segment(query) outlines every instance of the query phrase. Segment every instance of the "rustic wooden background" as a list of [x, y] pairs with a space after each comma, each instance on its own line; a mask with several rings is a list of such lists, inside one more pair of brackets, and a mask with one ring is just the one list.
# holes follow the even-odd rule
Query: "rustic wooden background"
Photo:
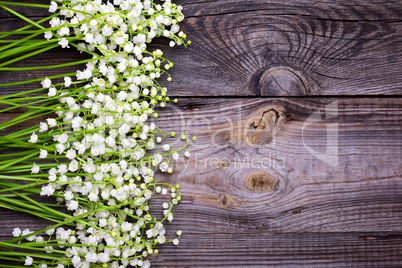
[[[155, 267], [402, 267], [402, 99], [397, 95], [402, 93], [402, 1], [340, 0], [264, 0], [246, 1], [224, 0], [177, 0], [183, 7], [187, 18], [181, 26], [193, 43], [187, 48], [169, 48], [163, 39], [153, 46], [162, 48], [175, 65], [171, 72], [174, 81], [165, 84], [170, 95], [179, 97], [179, 105], [167, 108], [157, 123], [165, 130], [180, 130], [190, 135], [197, 134], [198, 140], [188, 148], [192, 153], [190, 160], [178, 163], [173, 174], [160, 177], [173, 184], [180, 183], [184, 200], [175, 208], [175, 220], [167, 227], [171, 230], [182, 229], [183, 235], [178, 246], [163, 245], [159, 254], [150, 258]], [[44, 221], [0, 209], [0, 239], [7, 239], [15, 226], [37, 229], [48, 225]], [[85, 58], [73, 50], [56, 49], [37, 58], [23, 66], [66, 62]], [[37, 78], [56, 73], [61, 70], [33, 71], [17, 73], [0, 72], [0, 83]], [[7, 31], [23, 25], [22, 21], [0, 9], [0, 31]], [[47, 15], [46, 10], [17, 8], [21, 13], [35, 20]], [[1, 95], [27, 89], [27, 85], [1, 88]], [[327, 153], [335, 157], [329, 161], [316, 155]], [[62, 71], [74, 71], [76, 66]]]

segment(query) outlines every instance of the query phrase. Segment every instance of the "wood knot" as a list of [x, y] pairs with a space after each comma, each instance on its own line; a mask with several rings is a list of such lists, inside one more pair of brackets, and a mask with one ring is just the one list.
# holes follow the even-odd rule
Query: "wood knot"
[[267, 70], [261, 75], [259, 83], [259, 91], [262, 96], [301, 96], [308, 95], [308, 89], [307, 82], [302, 75], [295, 71], [289, 68], [285, 67], [272, 67]]
[[227, 208], [230, 207], [233, 201], [233, 200], [230, 196], [226, 194], [223, 194], [219, 196], [219, 202], [222, 206]]
[[261, 144], [265, 142], [270, 139], [273, 134], [275, 133], [275, 129], [278, 125], [279, 120], [281, 117], [278, 111], [274, 107], [266, 110], [262, 111], [262, 114], [253, 117], [248, 120], [245, 125], [245, 144], [249, 146], [256, 146]]
[[288, 112], [289, 113], [285, 113], [285, 120], [289, 121], [292, 120], [293, 116], [293, 114]]
[[229, 164], [230, 164], [228, 160], [222, 159], [220, 159], [217, 163], [213, 163], [212, 166], [221, 170], [223, 170], [227, 168], [228, 166], [229, 168]]
[[278, 182], [273, 176], [262, 171], [257, 171], [247, 176], [245, 183], [246, 187], [253, 191], [260, 192], [267, 192], [275, 190], [277, 188]]

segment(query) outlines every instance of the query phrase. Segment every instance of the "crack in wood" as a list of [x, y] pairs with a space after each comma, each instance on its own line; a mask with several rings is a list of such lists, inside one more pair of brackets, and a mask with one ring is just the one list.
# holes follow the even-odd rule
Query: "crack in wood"
[[290, 68], [281, 66], [279, 67], [272, 67], [265, 71], [261, 76], [258, 84], [260, 95], [264, 96], [271, 95], [289, 95], [304, 96], [309, 95], [308, 85], [307, 81], [303, 78], [301, 74]]

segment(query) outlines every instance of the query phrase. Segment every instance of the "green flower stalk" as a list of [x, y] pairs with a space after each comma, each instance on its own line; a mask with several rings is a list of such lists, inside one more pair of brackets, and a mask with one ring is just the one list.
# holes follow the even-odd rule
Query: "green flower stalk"
[[[0, 105], [5, 106], [0, 112], [8, 112], [13, 109], [25, 109], [23, 113], [8, 121], [0, 124], [0, 129], [7, 129], [30, 120], [48, 117], [39, 124], [0, 137], [0, 147], [4, 153], [0, 157], [0, 207], [31, 214], [49, 221], [52, 225], [42, 230], [33, 231], [14, 228], [13, 239], [1, 243], [0, 259], [22, 264], [5, 264], [4, 267], [112, 267], [149, 267], [150, 263], [145, 257], [150, 254], [156, 254], [158, 245], [169, 242], [177, 245], [181, 234], [178, 230], [176, 238], [168, 240], [163, 222], [173, 220], [172, 207], [181, 200], [180, 187], [158, 182], [155, 177], [157, 169], [163, 172], [173, 173], [173, 162], [179, 158], [182, 151], [186, 157], [190, 156], [185, 147], [192, 141], [182, 134], [183, 147], [175, 149], [169, 144], [161, 145], [166, 137], [175, 135], [161, 131], [150, 119], [158, 117], [156, 106], [165, 107], [170, 100], [165, 89], [156, 80], [166, 73], [174, 65], [165, 58], [161, 50], [148, 51], [147, 44], [157, 37], [171, 38], [170, 46], [190, 44], [177, 24], [183, 20], [182, 7], [169, 1], [134, 0], [94, 1], [82, 0], [60, 1], [48, 5], [25, 4], [0, 1], [0, 6], [30, 24], [13, 32], [0, 33], [0, 58], [0, 71], [20, 71], [30, 69], [50, 69], [86, 63], [85, 69], [72, 73], [0, 85], [7, 86], [41, 81], [42, 88], [0, 97]], [[74, 47], [89, 55], [91, 59], [50, 66], [14, 68], [11, 64], [50, 50], [58, 45], [64, 48]], [[35, 23], [7, 6], [18, 5], [46, 8], [54, 14]], [[151, 206], [149, 202], [154, 194], [169, 195], [169, 201], [163, 203], [163, 215], [161, 219], [150, 214]], [[55, 197], [56, 204], [42, 203], [36, 200], [37, 195]], [[7, 40], [14, 35], [27, 36], [17, 40]], [[64, 82], [54, 82], [54, 78], [64, 78]], [[34, 39], [43, 34], [46, 40]], [[51, 27], [43, 26], [47, 21]]]

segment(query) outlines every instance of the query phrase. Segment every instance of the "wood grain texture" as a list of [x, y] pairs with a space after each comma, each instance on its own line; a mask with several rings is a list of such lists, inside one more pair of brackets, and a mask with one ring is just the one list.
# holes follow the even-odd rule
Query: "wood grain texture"
[[[174, 131], [199, 138], [188, 147], [192, 158], [180, 158], [172, 174], [158, 174], [159, 180], [181, 185], [182, 201], [173, 211], [175, 220], [166, 226], [169, 235], [181, 228], [183, 235], [178, 246], [162, 245], [158, 255], [149, 257], [155, 267], [402, 267], [402, 98], [329, 98], [333, 95], [396, 95], [402, 93], [402, 6], [400, 1], [317, 0], [264, 0], [246, 1], [224, 0], [177, 0], [183, 7], [187, 18], [181, 25], [193, 44], [187, 48], [169, 48], [166, 40], [158, 40], [151, 48], [163, 48], [165, 55], [176, 64], [171, 70], [173, 81], [169, 83], [162, 81], [170, 96], [189, 96], [194, 98], [180, 98], [177, 105], [167, 107], [154, 122], [165, 131]], [[47, 221], [0, 208], [0, 241], [9, 238], [14, 227], [40, 229], [49, 225]], [[42, 66], [81, 60], [87, 57], [75, 51], [59, 48], [13, 66]], [[0, 84], [48, 76], [61, 72], [75, 72], [77, 66], [52, 70], [34, 70], [16, 73], [0, 72]], [[26, 24], [0, 8], [0, 31], [10, 31]], [[16, 8], [19, 12], [35, 20], [48, 16], [47, 9]], [[41, 86], [37, 84], [0, 88], [0, 96]], [[0, 131], [0, 136], [36, 124], [44, 117]], [[301, 96], [322, 94], [323, 98], [243, 98], [239, 96]], [[8, 121], [22, 111], [18, 110], [0, 115], [0, 122]], [[152, 202], [156, 209], [166, 197], [158, 196]], [[176, 148], [183, 143], [172, 138]], [[25, 1], [46, 4], [47, 0]]]
[[[300, 95], [387, 94], [396, 94], [402, 92], [397, 82], [401, 80], [400, 63], [402, 54], [401, 35], [402, 25], [400, 21], [402, 11], [400, 2], [346, 1], [228, 1], [195, 1], [184, 8], [189, 17], [184, 27], [193, 43], [188, 51], [179, 52], [179, 58], [184, 60], [189, 54], [193, 59], [193, 68], [182, 68], [179, 72], [197, 73], [194, 82], [184, 80], [176, 81], [180, 85], [190, 84], [189, 88], [201, 88], [209, 94], [220, 95], [222, 91], [232, 92], [236, 95]], [[212, 87], [205, 87], [202, 77], [207, 77], [214, 82]], [[387, 82], [383, 79], [391, 72], [393, 77]], [[188, 89], [184, 89], [182, 94], [188, 94]]]
[[[187, 161], [178, 164], [175, 174], [165, 177], [173, 183], [180, 183], [184, 192], [190, 194], [183, 199], [190, 203], [177, 212], [187, 218], [191, 214], [196, 214], [189, 225], [192, 233], [205, 233], [224, 232], [247, 233], [251, 230], [273, 233], [302, 232], [349, 232], [380, 231], [400, 232], [402, 224], [402, 182], [401, 178], [402, 164], [402, 142], [401, 99], [248, 99], [236, 100], [195, 98], [179, 103], [180, 109], [173, 109], [171, 114], [166, 115], [170, 122], [163, 128], [168, 130], [182, 126], [182, 130], [191, 136], [195, 135], [199, 138], [190, 148], [193, 156]], [[306, 124], [319, 110], [322, 119], [310, 125]], [[330, 162], [331, 152], [338, 158], [336, 164]], [[338, 127], [338, 135], [327, 128]], [[337, 107], [337, 116], [332, 117], [334, 110], [328, 109]], [[318, 155], [327, 153], [327, 160]]]
[[[184, 234], [179, 246], [162, 246], [159, 254], [151, 258], [155, 267], [395, 267], [402, 266], [402, 178], [402, 127], [401, 114], [402, 99], [382, 98], [282, 98], [245, 98], [241, 99], [213, 98], [181, 98], [178, 105], [167, 107], [155, 123], [166, 131], [174, 130], [199, 137], [189, 148], [192, 155], [190, 159], [181, 159], [175, 166], [173, 174], [158, 174], [157, 178], [172, 184], [180, 183], [183, 200], [174, 210], [175, 220], [166, 227], [172, 232], [180, 228]], [[20, 228], [37, 228], [49, 226], [46, 222], [17, 213], [1, 210], [0, 226], [3, 226], [0, 236], [7, 237], [17, 223]], [[338, 127], [338, 162], [336, 166], [332, 166], [308, 151], [307, 146], [321, 153], [330, 152], [334, 145], [334, 131], [328, 133], [328, 125]], [[318, 111], [321, 119], [307, 125]], [[154, 205], [162, 203], [163, 196], [154, 199]]]
[[[400, 267], [402, 263], [400, 243], [401, 237], [384, 234], [367, 236], [367, 234], [309, 234], [257, 234], [251, 233], [246, 235], [215, 235], [211, 237], [206, 237], [202, 235], [193, 235], [183, 236], [181, 243], [177, 247], [171, 246], [160, 250], [160, 254], [151, 259], [154, 267]], [[193, 245], [193, 241], [197, 241], [197, 245]]]
[[[182, 23], [182, 28], [193, 43], [187, 48], [169, 48], [165, 40], [158, 41], [152, 48], [163, 48], [169, 58], [178, 63], [171, 70], [174, 79], [169, 85], [172, 95], [197, 96], [205, 95], [210, 96], [250, 95], [275, 96], [316, 95], [401, 94], [402, 71], [400, 67], [402, 63], [402, 6], [399, 1], [359, 1], [355, 0], [321, 1], [308, 0], [298, 1], [269, 1], [265, 0], [245, 1], [222, 0], [218, 1], [179, 1], [183, 5], [187, 19]], [[50, 56], [34, 62], [57, 63], [66, 59], [60, 51], [53, 51]], [[40, 17], [48, 15], [46, 9], [19, 9], [24, 15]], [[0, 14], [2, 28], [14, 27], [10, 20], [12, 16], [3, 11]], [[26, 79], [27, 73], [21, 73], [11, 79], [17, 80]], [[52, 75], [56, 70], [45, 72], [37, 72], [38, 76]], [[79, 57], [78, 52], [71, 50], [72, 57]], [[0, 81], [5, 80], [4, 75], [0, 73]], [[74, 71], [77, 67], [69, 67], [68, 71]]]
[[[282, 267], [400, 267], [402, 263], [402, 235], [386, 232], [377, 233], [369, 232], [362, 233], [358, 232], [338, 233], [266, 233], [253, 230], [243, 234], [236, 234], [234, 229], [232, 233], [194, 234], [184, 232], [178, 246], [167, 244], [158, 247], [160, 253], [148, 257], [154, 267]], [[49, 224], [32, 217], [23, 217], [17, 214], [0, 210], [2, 216], [1, 221], [3, 228], [13, 230], [8, 226], [14, 226], [17, 222], [20, 227], [35, 229], [48, 226]], [[172, 234], [177, 228], [177, 221], [182, 222], [186, 220], [176, 216], [175, 220], [170, 224], [165, 225], [168, 234], [173, 238]], [[0, 236], [1, 240], [9, 238], [2, 229]]]

